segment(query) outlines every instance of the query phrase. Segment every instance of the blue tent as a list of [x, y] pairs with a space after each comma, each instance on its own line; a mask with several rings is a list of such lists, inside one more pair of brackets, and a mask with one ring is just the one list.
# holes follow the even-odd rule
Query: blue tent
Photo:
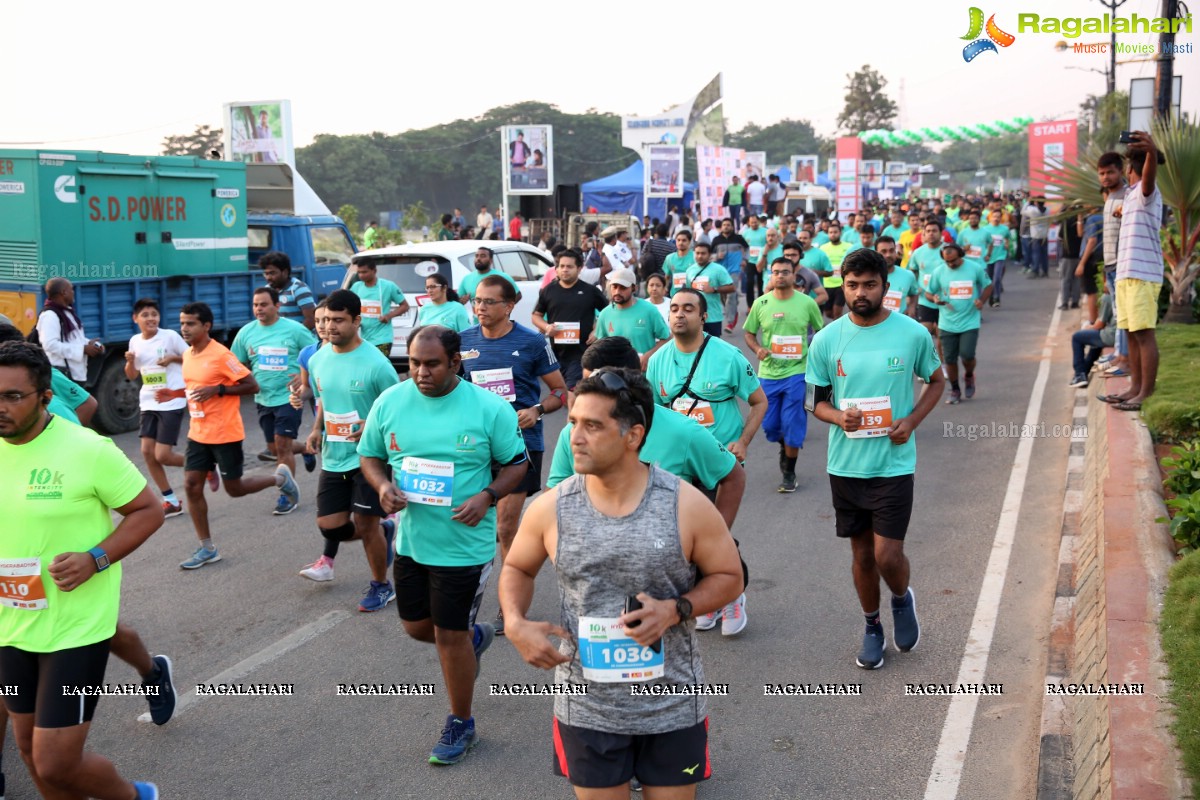
[[[643, 211], [644, 171], [643, 162], [639, 160], [617, 173], [581, 185], [583, 210], [593, 206], [601, 213], [627, 213], [641, 218]], [[695, 183], [684, 181], [684, 197], [667, 199], [658, 198], [649, 200], [648, 212], [651, 217], [666, 220], [668, 203], [686, 209], [692, 207], [694, 201]]]

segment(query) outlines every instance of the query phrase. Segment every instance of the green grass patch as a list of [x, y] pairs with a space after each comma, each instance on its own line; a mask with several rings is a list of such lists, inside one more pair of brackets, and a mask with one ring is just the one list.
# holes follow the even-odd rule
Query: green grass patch
[[1188, 555], [1172, 568], [1160, 621], [1161, 638], [1172, 684], [1170, 698], [1175, 706], [1176, 720], [1172, 728], [1183, 757], [1184, 767], [1193, 784], [1193, 795], [1200, 795], [1200, 550]]
[[1143, 405], [1142, 414], [1155, 439], [1177, 442], [1200, 436], [1200, 324], [1189, 325], [1172, 324], [1159, 327], [1157, 333], [1160, 363], [1155, 392]]

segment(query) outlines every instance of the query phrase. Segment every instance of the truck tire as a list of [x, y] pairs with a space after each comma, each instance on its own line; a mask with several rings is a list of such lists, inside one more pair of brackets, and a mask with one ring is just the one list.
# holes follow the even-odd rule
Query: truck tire
[[138, 428], [140, 411], [139, 396], [141, 385], [140, 381], [129, 380], [124, 371], [124, 351], [111, 352], [103, 365], [94, 392], [98, 405], [95, 417], [96, 426], [104, 432], [113, 435], [134, 430]]

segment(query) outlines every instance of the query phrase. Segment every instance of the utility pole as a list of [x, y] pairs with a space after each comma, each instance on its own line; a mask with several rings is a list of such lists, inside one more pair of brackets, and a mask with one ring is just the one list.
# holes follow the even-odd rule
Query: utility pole
[[[1116, 34], [1114, 31], [1111, 35], [1109, 49], [1110, 58], [1106, 75], [1107, 85], [1107, 92], [1110, 96], [1114, 94], [1116, 90]], [[1111, 17], [1115, 18], [1117, 10], [1128, 0], [1097, 0], [1108, 9]]]
[[[1173, 90], [1174, 34], [1169, 24], [1159, 37], [1158, 67], [1156, 77], [1156, 115], [1166, 121], [1170, 118]], [[1163, 0], [1162, 9], [1162, 16], [1168, 20], [1174, 19], [1178, 14], [1178, 0]]]

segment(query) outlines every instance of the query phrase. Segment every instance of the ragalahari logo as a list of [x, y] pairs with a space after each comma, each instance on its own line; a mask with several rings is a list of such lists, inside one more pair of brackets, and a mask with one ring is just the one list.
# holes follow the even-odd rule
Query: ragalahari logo
[[[972, 6], [969, 10], [969, 29], [966, 35], [962, 36], [962, 40], [972, 40], [963, 48], [963, 61], [970, 62], [984, 52], [998, 52], [997, 45], [1001, 47], [1009, 47], [1015, 40], [1014, 36], [1002, 30], [996, 25], [994, 14], [987, 18], [986, 27], [984, 23], [984, 12], [979, 8]], [[979, 38], [982, 32], [987, 33], [987, 38]]]

